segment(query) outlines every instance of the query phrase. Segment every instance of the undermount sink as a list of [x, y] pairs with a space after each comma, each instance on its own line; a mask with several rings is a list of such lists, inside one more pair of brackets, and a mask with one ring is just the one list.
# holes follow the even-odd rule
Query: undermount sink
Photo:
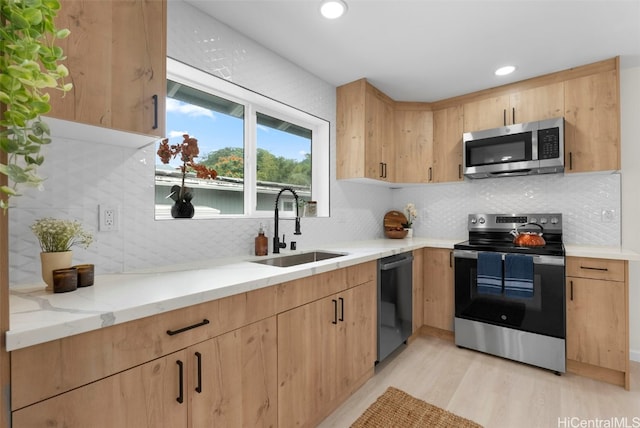
[[299, 265], [314, 262], [340, 257], [347, 254], [319, 251], [313, 251], [304, 253], [287, 255], [278, 256], [267, 259], [252, 261], [255, 263], [280, 267], [287, 267]]

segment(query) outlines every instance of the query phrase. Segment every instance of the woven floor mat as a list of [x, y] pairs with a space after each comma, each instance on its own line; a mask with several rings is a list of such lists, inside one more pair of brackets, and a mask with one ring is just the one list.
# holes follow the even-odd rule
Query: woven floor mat
[[394, 387], [389, 387], [356, 421], [350, 428], [416, 428], [420, 427], [447, 428], [482, 428], [481, 425], [418, 399]]

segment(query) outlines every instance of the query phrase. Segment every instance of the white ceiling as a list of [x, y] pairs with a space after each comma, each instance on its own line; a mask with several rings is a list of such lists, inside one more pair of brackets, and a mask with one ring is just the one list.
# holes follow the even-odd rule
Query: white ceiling
[[[337, 86], [364, 77], [392, 98], [399, 101], [435, 101], [621, 55], [623, 66], [640, 66], [640, 0], [495, 0], [346, 0], [349, 10], [343, 17], [330, 22], [319, 15], [320, 0], [185, 0], [199, 9], [330, 83]], [[505, 64], [517, 65], [517, 71], [508, 77], [495, 77], [492, 71]]]

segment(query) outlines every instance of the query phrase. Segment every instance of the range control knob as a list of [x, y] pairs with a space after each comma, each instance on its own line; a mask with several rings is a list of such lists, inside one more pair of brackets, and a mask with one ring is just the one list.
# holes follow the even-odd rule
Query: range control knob
[[485, 220], [482, 216], [479, 220], [480, 225], [481, 224], [484, 224], [485, 222]]
[[553, 224], [557, 224], [559, 222], [558, 218], [554, 217], [551, 218], [551, 223]]
[[534, 217], [533, 217], [529, 219], [529, 223], [535, 223], [533, 224], [537, 223], [537, 219]]
[[540, 223], [542, 224], [546, 224], [548, 222], [547, 218], [543, 217], [540, 219]]
[[472, 224], [476, 224], [477, 223], [477, 219], [474, 217], [470, 219], [470, 223]]

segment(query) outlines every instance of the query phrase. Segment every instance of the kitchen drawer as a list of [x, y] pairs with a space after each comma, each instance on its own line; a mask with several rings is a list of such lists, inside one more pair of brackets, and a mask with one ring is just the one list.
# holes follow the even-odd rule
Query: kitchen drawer
[[[70, 390], [187, 347], [275, 314], [276, 287], [268, 287], [133, 321], [13, 351], [11, 357], [12, 411], [33, 403]], [[167, 333], [186, 329], [176, 334]]]
[[348, 288], [354, 287], [377, 279], [377, 261], [371, 261], [346, 268], [347, 270], [347, 282]]
[[625, 282], [626, 278], [625, 268], [626, 266], [626, 261], [622, 260], [601, 259], [595, 258], [571, 257], [567, 257], [566, 262], [566, 276], [575, 277]]
[[284, 283], [278, 285], [277, 312], [280, 313], [339, 292], [371, 281], [377, 278], [377, 261], [372, 261], [323, 273], [316, 275]]

